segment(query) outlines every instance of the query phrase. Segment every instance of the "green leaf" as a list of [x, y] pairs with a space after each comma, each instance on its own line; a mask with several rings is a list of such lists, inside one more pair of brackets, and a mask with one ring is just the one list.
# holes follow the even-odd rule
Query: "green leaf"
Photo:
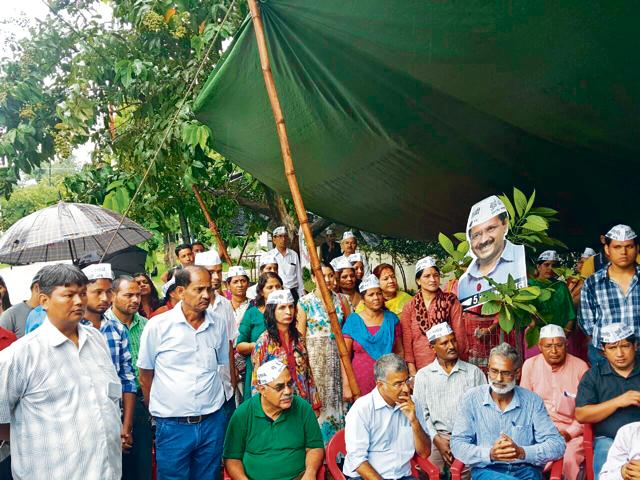
[[514, 200], [516, 209], [519, 216], [523, 215], [526, 209], [527, 205], [527, 199], [523, 192], [518, 189], [519, 188], [513, 187]]
[[527, 203], [527, 205], [525, 211], [525, 216], [530, 211], [532, 207], [535, 200], [536, 195], [536, 191], [534, 190], [532, 194]]
[[[537, 310], [533, 305], [520, 302], [520, 301], [514, 301], [514, 302], [513, 306], [518, 309], [520, 310], [524, 310], [526, 312], [530, 314], [536, 314]], [[514, 298], [514, 300], [517, 300], [517, 298]]]
[[465, 256], [468, 252], [470, 247], [469, 243], [466, 240], [461, 242], [460, 243], [457, 248], [458, 251], [465, 254]]
[[108, 185], [106, 190], [109, 191], [125, 186], [122, 180], [117, 180], [112, 182]]
[[540, 330], [538, 326], [536, 326], [533, 328], [528, 329], [525, 333], [525, 338], [527, 342], [528, 347], [530, 348], [538, 344], [540, 334]]
[[456, 250], [452, 242], [446, 235], [441, 232], [440, 232], [438, 236], [438, 240], [440, 244], [443, 248], [449, 255], [453, 255]]
[[461, 242], [467, 241], [467, 237], [465, 233], [463, 232], [458, 232], [453, 235], [455, 238]]
[[538, 303], [546, 302], [550, 299], [552, 295], [552, 291], [549, 289], [543, 289], [537, 299]]
[[509, 216], [512, 221], [514, 221], [516, 217], [515, 212], [513, 205], [509, 199], [506, 195], [502, 194], [503, 195], [498, 195], [498, 196], [504, 204], [507, 209]]
[[511, 332], [514, 326], [514, 321], [508, 308], [504, 308], [506, 309], [501, 310], [499, 316], [499, 324], [502, 330], [507, 333]]
[[529, 215], [524, 225], [523, 224], [523, 229], [526, 229], [537, 232], [541, 232], [548, 229], [548, 222], [542, 217], [535, 215]]
[[498, 301], [490, 301], [483, 304], [481, 310], [482, 315], [493, 315], [500, 312], [503, 307], [502, 303]]
[[554, 216], [559, 212], [551, 208], [541, 207], [531, 208], [530, 213], [544, 217], [552, 217]]

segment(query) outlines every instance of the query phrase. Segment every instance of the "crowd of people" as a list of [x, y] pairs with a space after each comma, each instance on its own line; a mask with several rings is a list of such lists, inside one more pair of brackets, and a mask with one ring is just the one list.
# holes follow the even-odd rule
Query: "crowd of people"
[[[273, 230], [274, 248], [259, 257], [259, 277], [253, 286], [244, 266], [230, 266], [225, 273], [219, 255], [198, 242], [175, 247], [179, 265], [164, 275], [161, 296], [148, 273], [115, 277], [110, 264], [96, 263], [82, 268], [64, 264], [43, 267], [31, 281], [31, 298], [11, 307], [5, 283], [0, 278], [0, 460], [0, 478], [30, 479], [220, 479], [224, 469], [231, 479], [310, 480], [325, 472], [324, 463], [340, 463], [345, 478], [411, 480], [413, 457], [428, 459], [446, 479], [457, 461], [465, 479], [540, 479], [561, 459], [564, 479], [579, 479], [592, 467], [597, 480], [640, 479], [640, 360], [636, 358], [640, 331], [640, 300], [637, 237], [629, 226], [617, 225], [602, 234], [602, 252], [585, 249], [574, 277], [558, 278], [559, 255], [550, 249], [536, 256], [529, 284], [553, 288], [552, 296], [537, 306], [544, 320], [536, 347], [526, 348], [521, 333], [501, 331], [498, 316], [482, 315], [478, 305], [462, 307], [456, 279], [443, 279], [436, 258], [424, 257], [415, 264], [416, 294], [400, 291], [393, 266], [384, 262], [371, 269], [351, 230], [337, 243], [332, 229], [320, 249], [322, 277], [327, 283], [360, 395], [354, 395], [353, 379], [346, 372], [318, 285], [306, 292], [299, 255], [289, 247], [286, 228]], [[474, 222], [467, 233], [483, 248], [494, 247], [495, 230], [504, 222], [493, 200], [490, 219]], [[493, 269], [504, 267], [509, 241], [473, 267], [478, 283]], [[325, 448], [337, 438], [345, 444], [344, 458], [325, 458]], [[585, 464], [584, 428], [593, 429], [593, 465]], [[476, 288], [468, 277], [464, 289]]]

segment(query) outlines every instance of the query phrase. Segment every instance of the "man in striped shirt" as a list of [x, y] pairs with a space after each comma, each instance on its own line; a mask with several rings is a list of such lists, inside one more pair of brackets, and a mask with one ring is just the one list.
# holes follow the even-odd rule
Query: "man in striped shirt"
[[578, 317], [580, 325], [586, 334], [591, 337], [591, 343], [589, 347], [589, 360], [592, 366], [597, 363], [603, 361], [600, 330], [606, 325], [617, 323], [622, 323], [633, 329], [636, 335], [640, 334], [640, 269], [635, 262], [638, 251], [638, 245], [636, 233], [627, 225], [616, 225], [605, 236], [605, 252], [610, 261], [609, 265], [593, 274], [586, 280], [581, 293], [581, 309]]
[[[450, 447], [450, 438], [457, 413], [458, 404], [466, 392], [473, 387], [487, 383], [483, 372], [477, 367], [459, 359], [456, 336], [447, 322], [436, 325], [426, 332], [430, 345], [436, 355], [436, 359], [418, 371], [415, 378], [414, 395], [424, 412], [428, 433], [432, 440], [433, 444], [436, 448], [432, 448], [430, 460], [443, 471], [445, 465], [450, 466], [454, 460]], [[468, 471], [463, 475], [468, 479]]]

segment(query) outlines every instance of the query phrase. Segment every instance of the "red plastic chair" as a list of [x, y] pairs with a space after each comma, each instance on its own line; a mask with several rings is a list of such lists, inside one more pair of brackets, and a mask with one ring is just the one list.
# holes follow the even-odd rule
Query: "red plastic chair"
[[584, 464], [585, 480], [594, 480], [595, 477], [593, 468], [594, 450], [594, 435], [593, 428], [592, 424], [582, 424], [583, 428], [583, 446], [585, 459]]
[[[336, 460], [339, 453], [346, 454], [345, 435], [344, 428], [335, 434], [329, 442], [326, 449], [326, 463], [329, 471], [334, 480], [345, 480], [345, 477], [338, 465]], [[440, 476], [439, 468], [428, 460], [416, 455], [411, 459], [412, 475], [418, 479], [419, 474], [418, 467], [426, 474], [430, 480], [439, 480]]]
[[[319, 469], [316, 479], [319, 480], [325, 480], [326, 475], [326, 471], [324, 465]], [[232, 480], [231, 477], [226, 470], [225, 468], [223, 471], [223, 480]]]
[[[550, 472], [550, 476], [549, 480], [562, 480], [563, 460], [562, 458], [553, 462]], [[461, 480], [461, 474], [464, 469], [465, 465], [459, 460], [455, 460], [450, 468], [451, 476], [451, 480]]]

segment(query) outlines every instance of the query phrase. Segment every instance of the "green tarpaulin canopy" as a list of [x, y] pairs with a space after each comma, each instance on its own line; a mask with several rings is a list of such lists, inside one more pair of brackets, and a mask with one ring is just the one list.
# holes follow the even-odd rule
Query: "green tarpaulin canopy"
[[[286, 120], [295, 166], [306, 208], [330, 219], [368, 231], [417, 239], [433, 239], [439, 230], [449, 233], [463, 230], [470, 205], [490, 194], [537, 188], [539, 204], [560, 210], [561, 222], [555, 233], [570, 242], [595, 242], [600, 224], [623, 220], [640, 228], [635, 190], [640, 149], [640, 86], [636, 26], [640, 11], [639, 2], [567, 0], [560, 2], [520, 0], [502, 1], [368, 0], [268, 0], [260, 2], [275, 79]], [[264, 84], [252, 24], [247, 20], [196, 100], [196, 116], [212, 129], [215, 149], [280, 193], [288, 194], [276, 131]]]

